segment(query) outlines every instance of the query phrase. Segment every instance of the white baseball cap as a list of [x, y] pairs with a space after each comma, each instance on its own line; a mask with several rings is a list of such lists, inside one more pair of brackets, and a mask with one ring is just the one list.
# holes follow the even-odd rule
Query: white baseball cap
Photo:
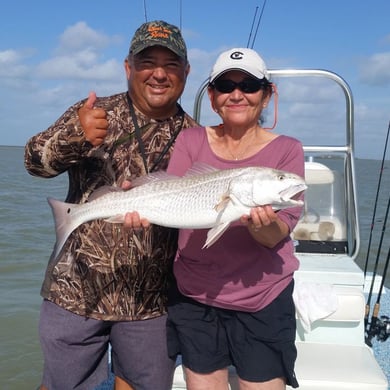
[[220, 54], [211, 71], [209, 81], [211, 83], [220, 76], [228, 71], [235, 70], [243, 71], [256, 78], [261, 79], [265, 78], [269, 80], [268, 72], [265, 64], [263, 60], [256, 51], [248, 48], [234, 48]]

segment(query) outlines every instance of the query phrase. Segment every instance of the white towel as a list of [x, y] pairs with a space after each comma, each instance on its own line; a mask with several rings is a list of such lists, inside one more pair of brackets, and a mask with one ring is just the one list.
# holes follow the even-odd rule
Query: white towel
[[309, 283], [301, 281], [296, 281], [293, 296], [296, 309], [298, 316], [306, 333], [310, 332], [312, 324], [314, 321], [325, 318], [336, 311], [338, 307], [338, 300], [337, 295], [334, 291], [333, 286], [329, 284], [325, 284]]

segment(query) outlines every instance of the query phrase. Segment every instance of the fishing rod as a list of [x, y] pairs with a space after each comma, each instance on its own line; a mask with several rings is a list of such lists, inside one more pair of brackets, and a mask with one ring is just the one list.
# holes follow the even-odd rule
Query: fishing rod
[[390, 247], [389, 247], [382, 279], [378, 295], [377, 301], [374, 307], [369, 328], [366, 333], [367, 334], [365, 340], [366, 344], [372, 347], [372, 343], [371, 340], [375, 335], [379, 341], [386, 341], [390, 334], [390, 317], [383, 315], [378, 318], [380, 307], [380, 299], [384, 285], [387, 274], [389, 262], [390, 262]]
[[146, 0], [143, 1], [144, 14], [145, 22], [148, 22], [147, 16], [146, 1]]
[[383, 274], [380, 286], [376, 303], [379, 304], [385, 283], [386, 277], [387, 279], [387, 273], [390, 260], [390, 246], [389, 248], [383, 272]]
[[180, 30], [182, 31], [182, 0], [180, 0], [179, 5], [179, 16], [180, 20], [179, 25]]
[[[258, 10], [258, 8], [260, 7], [256, 6], [255, 14], [254, 15], [251, 28], [250, 33], [248, 38], [247, 47], [248, 49], [249, 47], [249, 46], [253, 30], [257, 14]], [[253, 45], [252, 46], [253, 48]]]
[[254, 37], [253, 38], [252, 43], [250, 46], [251, 35], [252, 37], [253, 28], [255, 23], [257, 12], [259, 7], [257, 6], [253, 20], [251, 29], [248, 40], [247, 47], [253, 49], [254, 44], [256, 39], [257, 34], [263, 14], [267, 0], [264, 0], [260, 15], [258, 20]]
[[266, 3], [267, 0], [264, 0], [262, 8], [259, 19], [256, 29], [255, 35], [253, 40], [251, 48], [253, 49], [254, 43], [256, 39], [258, 30], [260, 25], [265, 7]]
[[[371, 340], [373, 336], [377, 335], [378, 329], [378, 318], [380, 306], [380, 301], [385, 279], [387, 272], [389, 260], [390, 252], [390, 247], [389, 252], [386, 259], [385, 268], [383, 272], [382, 280], [376, 303], [374, 306], [372, 317], [370, 322], [368, 326], [366, 324], [367, 333], [366, 342], [369, 346], [371, 344]], [[390, 196], [388, 200], [381, 236], [380, 239], [374, 271], [373, 276], [373, 280], [375, 279], [378, 265], [379, 261], [380, 254], [387, 223], [390, 206]], [[371, 297], [373, 290], [373, 283], [371, 283], [369, 295]], [[389, 324], [390, 327], [390, 321]]]
[[[389, 121], [383, 154], [378, 182], [374, 207], [370, 230], [368, 245], [364, 271], [364, 278], [366, 278], [367, 271], [370, 252], [373, 232], [374, 229], [376, 213], [382, 178], [387, 150], [388, 143], [390, 130], [390, 121]], [[373, 273], [372, 277], [370, 289], [365, 310], [365, 319], [364, 317], [365, 324], [366, 328], [368, 324], [368, 319], [370, 311], [370, 305], [373, 288], [375, 280], [375, 276]], [[377, 265], [376, 263], [375, 269]]]
[[370, 252], [371, 243], [373, 230], [374, 229], [376, 212], [378, 200], [378, 198], [380, 190], [382, 177], [384, 165], [387, 149], [388, 142], [390, 130], [390, 120], [389, 122], [385, 144], [382, 160], [381, 163], [380, 171], [377, 188], [375, 201], [374, 206], [373, 214], [371, 222], [369, 239], [365, 264], [364, 272], [364, 276], [366, 276], [367, 269]]

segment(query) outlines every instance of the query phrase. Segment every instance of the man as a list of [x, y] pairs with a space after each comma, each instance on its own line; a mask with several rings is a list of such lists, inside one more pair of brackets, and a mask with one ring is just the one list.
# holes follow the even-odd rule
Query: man
[[[44, 356], [44, 369], [41, 389], [93, 389], [107, 378], [107, 346], [111, 343], [113, 371], [116, 377], [116, 389], [165, 390], [171, 387], [175, 362], [167, 357], [165, 331], [167, 290], [171, 276], [171, 267], [176, 248], [176, 230], [153, 225], [147, 229], [125, 229], [123, 224], [111, 224], [102, 220], [96, 220], [82, 225], [72, 233], [57, 258], [50, 258], [41, 292], [43, 300], [40, 317], [40, 338]], [[128, 84], [128, 91], [108, 97], [98, 98], [91, 92], [88, 98], [73, 105], [48, 129], [34, 136], [28, 141], [25, 151], [25, 165], [29, 174], [49, 178], [67, 171], [69, 178], [67, 202], [84, 204], [95, 190], [106, 185], [122, 186], [127, 181], [152, 171], [166, 168], [174, 141], [181, 129], [196, 125], [195, 121], [185, 113], [177, 102], [183, 91], [190, 68], [185, 43], [178, 28], [163, 21], [152, 21], [140, 26], [132, 39], [128, 56], [124, 63]]]

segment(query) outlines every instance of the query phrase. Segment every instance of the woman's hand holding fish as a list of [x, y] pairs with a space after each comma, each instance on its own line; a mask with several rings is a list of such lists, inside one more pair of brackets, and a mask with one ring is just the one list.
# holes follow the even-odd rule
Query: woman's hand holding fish
[[248, 229], [254, 239], [263, 245], [270, 248], [274, 247], [277, 244], [289, 234], [288, 225], [278, 218], [277, 214], [270, 205], [266, 205], [253, 208], [250, 211], [250, 215], [243, 215], [240, 219], [241, 223], [248, 227]]
[[90, 92], [87, 100], [84, 105], [80, 108], [78, 112], [80, 123], [84, 131], [85, 139], [89, 142], [94, 146], [102, 144], [107, 134], [108, 123], [106, 119], [106, 113], [104, 109], [95, 107], [94, 105], [96, 100], [96, 92]]
[[270, 205], [264, 205], [266, 206], [261, 206], [254, 208], [253, 207], [250, 211], [250, 218], [253, 225], [255, 229], [259, 229], [264, 226], [267, 226], [276, 221], [278, 217], [274, 210], [273, 209]]

